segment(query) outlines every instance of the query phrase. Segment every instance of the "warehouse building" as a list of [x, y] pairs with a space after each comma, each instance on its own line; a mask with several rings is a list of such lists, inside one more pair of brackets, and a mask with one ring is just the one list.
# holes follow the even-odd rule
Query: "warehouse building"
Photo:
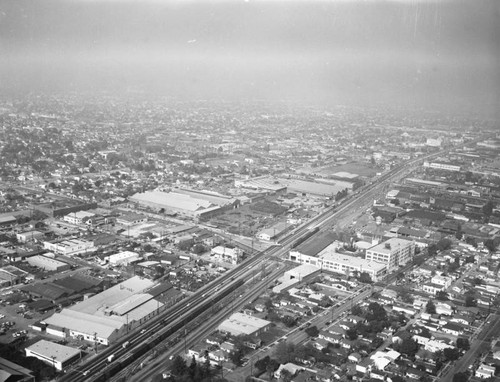
[[21, 243], [26, 243], [31, 241], [40, 240], [44, 238], [45, 236], [46, 235], [42, 232], [34, 230], [29, 230], [31, 231], [20, 232], [22, 233], [16, 233], [16, 239]]
[[27, 357], [35, 357], [48, 364], [54, 366], [54, 368], [60, 371], [81, 358], [81, 350], [51, 342], [46, 340], [42, 340], [24, 349]]
[[226, 262], [233, 264], [238, 264], [243, 256], [243, 251], [239, 248], [230, 248], [223, 246], [217, 246], [211, 250], [211, 256], [221, 261]]
[[69, 256], [86, 253], [93, 252], [97, 249], [93, 242], [84, 240], [76, 239], [67, 240], [56, 242], [43, 242], [44, 249], [46, 249], [57, 254]]
[[97, 203], [93, 202], [89, 203], [83, 203], [79, 201], [75, 200], [54, 200], [49, 203], [45, 203], [33, 206], [35, 207], [33, 208], [44, 213], [50, 217], [61, 217], [68, 214], [75, 212], [88, 210], [97, 208]]
[[287, 190], [287, 186], [276, 179], [266, 175], [247, 179], [239, 179], [235, 180], [235, 187], [255, 190], [259, 191], [263, 191], [267, 193], [282, 194], [286, 194]]
[[233, 314], [227, 319], [219, 325], [218, 330], [222, 332], [227, 333], [233, 336], [245, 335], [252, 336], [256, 336], [261, 333], [268, 330], [271, 326], [271, 322], [253, 316], [238, 312]]
[[134, 262], [142, 258], [136, 252], [128, 251], [124, 251], [103, 258], [109, 262], [109, 264], [116, 265], [127, 265]]
[[16, 267], [11, 265], [7, 265], [0, 268], [0, 286], [4, 287], [5, 286], [9, 286], [18, 284], [22, 282], [27, 275], [28, 277], [28, 273]]
[[156, 299], [158, 288], [154, 288], [157, 284], [152, 281], [137, 276], [129, 279], [87, 299], [57, 313], [44, 321], [50, 326], [65, 328], [70, 337], [77, 338], [108, 345], [164, 310], [164, 304]]
[[64, 216], [63, 219], [65, 221], [72, 224], [78, 225], [82, 224], [86, 221], [93, 218], [96, 214], [84, 211], [77, 211]]
[[292, 192], [306, 196], [334, 198], [338, 193], [347, 190], [352, 190], [354, 187], [354, 183], [343, 181], [331, 181], [328, 183], [323, 183], [307, 181], [296, 179], [279, 179], [279, 181], [285, 183], [289, 192]]
[[262, 230], [256, 235], [257, 237], [258, 238], [262, 240], [269, 241], [275, 240], [289, 231], [294, 228], [294, 226], [289, 224], [286, 222], [279, 222], [268, 228]]
[[2, 376], [1, 380], [7, 382], [11, 381], [20, 382], [34, 382], [35, 380], [34, 372], [30, 370], [15, 363], [9, 361], [3, 358], [0, 358], [0, 368]]
[[70, 269], [70, 265], [64, 262], [48, 257], [41, 255], [36, 255], [31, 257], [27, 258], [27, 262], [31, 265], [43, 269], [47, 271], [54, 271], [61, 272]]
[[237, 208], [239, 204], [238, 200], [220, 195], [216, 194], [188, 192], [187, 191], [179, 192], [146, 191], [148, 192], [136, 194], [129, 198], [130, 201], [155, 209], [159, 211], [163, 210], [167, 213], [179, 215], [197, 220], [211, 217], [230, 209]]

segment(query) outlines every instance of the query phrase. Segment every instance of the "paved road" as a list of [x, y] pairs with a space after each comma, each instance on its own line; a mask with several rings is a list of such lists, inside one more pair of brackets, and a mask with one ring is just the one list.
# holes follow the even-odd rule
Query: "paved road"
[[[262, 280], [249, 288], [244, 294], [238, 297], [229, 305], [208, 320], [201, 326], [188, 335], [186, 342], [182, 341], [174, 346], [166, 352], [162, 354], [149, 365], [145, 365], [144, 369], [132, 376], [128, 376], [128, 381], [134, 381], [141, 382], [151, 380], [152, 377], [168, 369], [168, 363], [167, 359], [172, 355], [184, 353], [184, 347], [188, 348], [194, 344], [198, 343], [208, 336], [219, 324], [233, 312], [242, 309], [246, 303], [255, 299], [265, 291], [269, 287], [269, 282], [273, 280], [287, 268], [286, 264], [282, 263], [277, 267], [268, 264], [268, 267], [273, 269], [273, 273], [267, 276]], [[252, 272], [250, 269], [245, 277], [245, 279], [252, 279]], [[118, 378], [113, 378], [113, 380], [118, 380]]]
[[[298, 344], [305, 342], [309, 337], [303, 330], [299, 330], [299, 328], [295, 328], [285, 336], [268, 345], [263, 348], [259, 349], [247, 357], [251, 359], [246, 366], [238, 368], [231, 372], [224, 375], [227, 380], [235, 382], [244, 382], [247, 376], [250, 376], [251, 372], [255, 371], [254, 365], [257, 360], [266, 357], [268, 354], [272, 359], [274, 350], [276, 344], [284, 340], [291, 343]], [[308, 320], [311, 326], [317, 326], [319, 329], [325, 326], [326, 321], [336, 322], [341, 319], [343, 314], [360, 301], [371, 295], [372, 291], [369, 286], [356, 295], [345, 298], [340, 306], [324, 310], [324, 311]]]
[[470, 349], [458, 360], [456, 364], [449, 368], [440, 376], [439, 381], [442, 382], [452, 382], [454, 374], [461, 372], [468, 370], [467, 369], [482, 352], [489, 349], [492, 336], [497, 336], [500, 331], [500, 315], [495, 314], [491, 314], [489, 318], [476, 338], [470, 338], [471, 345]]

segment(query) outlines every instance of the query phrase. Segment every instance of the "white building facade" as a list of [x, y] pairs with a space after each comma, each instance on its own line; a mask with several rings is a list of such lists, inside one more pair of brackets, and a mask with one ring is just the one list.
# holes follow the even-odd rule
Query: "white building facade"
[[386, 241], [368, 249], [366, 253], [365, 259], [368, 260], [386, 264], [389, 272], [407, 264], [412, 261], [415, 253], [415, 243], [411, 241], [398, 238], [392, 238]]

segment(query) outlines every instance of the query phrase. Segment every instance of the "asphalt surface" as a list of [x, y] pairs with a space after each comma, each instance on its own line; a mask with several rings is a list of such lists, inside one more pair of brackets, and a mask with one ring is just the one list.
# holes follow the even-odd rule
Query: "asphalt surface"
[[[272, 359], [275, 347], [280, 342], [285, 341], [296, 344], [301, 344], [310, 338], [305, 332], [298, 327], [293, 329], [286, 335], [278, 339], [272, 343], [258, 350], [247, 356], [251, 360], [244, 366], [240, 367], [229, 373], [225, 374], [225, 378], [234, 382], [244, 382], [246, 378], [256, 369], [253, 365], [258, 359], [261, 359], [269, 355]], [[349, 310], [360, 301], [371, 295], [372, 291], [370, 286], [357, 294], [344, 299], [340, 306], [336, 307], [335, 306], [325, 310], [299, 326], [303, 327], [307, 323], [320, 329], [324, 327], [327, 321], [334, 323], [340, 320], [345, 312]]]
[[492, 337], [498, 336], [500, 332], [500, 315], [495, 314], [491, 314], [477, 336], [477, 338], [472, 337], [470, 340], [471, 346], [469, 350], [454, 364], [448, 367], [446, 371], [442, 373], [438, 380], [441, 382], [452, 382], [454, 374], [466, 371], [468, 368], [482, 352], [489, 350]]

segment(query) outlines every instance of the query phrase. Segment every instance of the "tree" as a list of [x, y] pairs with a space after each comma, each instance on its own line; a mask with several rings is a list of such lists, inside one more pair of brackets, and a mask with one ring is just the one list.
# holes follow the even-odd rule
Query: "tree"
[[289, 343], [284, 341], [279, 343], [278, 344], [275, 348], [274, 353], [275, 356], [277, 361], [281, 364], [287, 363], [292, 361], [293, 359], [294, 351], [295, 347], [293, 343]]
[[471, 263], [472, 265], [475, 261], [475, 259], [474, 255], [471, 255], [466, 257], [464, 263], [466, 264]]
[[319, 303], [319, 306], [326, 308], [332, 306], [332, 301], [330, 297], [326, 295], [324, 295], [321, 299]]
[[242, 350], [240, 349], [235, 349], [230, 355], [230, 361], [236, 366], [241, 366], [242, 362], [243, 355], [244, 355]]
[[436, 307], [432, 300], [429, 300], [426, 306], [426, 313], [431, 314], [435, 314], [436, 312]]
[[295, 326], [296, 322], [296, 319], [288, 315], [284, 315], [281, 319], [281, 320], [287, 327], [291, 327]]
[[473, 237], [467, 236], [465, 240], [467, 244], [471, 245], [476, 248], [477, 248], [477, 242], [475, 238]]
[[443, 354], [446, 360], [449, 361], [454, 361], [458, 359], [460, 355], [457, 348], [446, 348], [443, 350]]
[[43, 367], [39, 372], [40, 378], [44, 379], [51, 379], [55, 376], [55, 372], [53, 367]]
[[477, 302], [473, 295], [469, 295], [471, 294], [467, 295], [466, 294], [465, 301], [465, 306], [468, 307], [473, 307], [477, 306]]
[[396, 375], [395, 375], [391, 377], [391, 381], [394, 382], [406, 382], [406, 381], [403, 377]]
[[460, 372], [455, 374], [454, 375], [452, 381], [455, 382], [467, 382], [469, 379], [469, 377], [467, 373], [465, 372]]
[[443, 290], [444, 291], [438, 291], [436, 294], [436, 299], [440, 301], [446, 301], [450, 298], [448, 298], [448, 294], [447, 292]]
[[264, 301], [264, 306], [265, 306], [267, 310], [269, 310], [273, 308], [273, 303], [272, 299], [268, 298]]
[[383, 306], [376, 302], [373, 302], [368, 305], [367, 321], [386, 321], [387, 319], [387, 313]]
[[426, 374], [422, 375], [419, 379], [420, 382], [431, 382], [433, 381], [432, 377]]
[[449, 264], [448, 268], [448, 272], [455, 272], [458, 268], [459, 270], [460, 265], [460, 261], [459, 257], [455, 257], [454, 261]]
[[206, 251], [205, 247], [203, 245], [198, 243], [193, 246], [191, 250], [194, 254], [200, 254]]
[[319, 334], [319, 329], [315, 326], [311, 326], [305, 329], [306, 334], [307, 334], [311, 337], [317, 337]]
[[414, 300], [414, 298], [410, 291], [406, 288], [404, 288], [400, 290], [398, 294], [399, 298], [404, 302], [409, 304], [413, 304]]
[[178, 376], [182, 376], [187, 370], [187, 366], [186, 362], [182, 356], [176, 355], [173, 360], [172, 362], [171, 371], [173, 375]]
[[193, 354], [188, 370], [189, 375], [190, 375], [192, 379], [194, 375], [197, 368], [197, 363], [195, 358]]
[[441, 251], [449, 249], [452, 245], [452, 241], [450, 239], [446, 238], [441, 238], [436, 245], [438, 250]]
[[358, 338], [358, 334], [356, 329], [354, 328], [352, 328], [345, 331], [346, 338], [352, 341], [357, 339]]
[[484, 245], [488, 250], [491, 253], [495, 252], [496, 248], [497, 248], [498, 244], [495, 240], [492, 239], [488, 239], [484, 241]]
[[351, 314], [358, 316], [364, 315], [363, 314], [363, 309], [358, 305], [354, 305], [351, 310]]
[[278, 368], [275, 368], [275, 365], [270, 362], [267, 366], [266, 369], [267, 372], [270, 380], [273, 380], [274, 376], [274, 371]]
[[261, 371], [265, 371], [271, 360], [269, 356], [267, 354], [266, 357], [263, 358], [258, 360], [254, 365], [257, 369]]
[[361, 272], [358, 280], [362, 283], [372, 283], [372, 280], [370, 275], [366, 272]]
[[437, 249], [438, 251], [436, 244], [433, 243], [429, 245], [427, 249], [429, 256], [435, 256], [437, 253]]
[[418, 350], [418, 343], [414, 340], [411, 338], [405, 338], [401, 343], [399, 346], [399, 351], [402, 353], [407, 355], [411, 357], [415, 356]]
[[484, 206], [483, 204], [482, 210], [483, 214], [489, 217], [491, 216], [495, 207], [495, 203], [491, 200], [489, 200]]
[[283, 368], [280, 373], [280, 377], [281, 381], [286, 382], [290, 382], [292, 379], [292, 375], [290, 371], [286, 369]]
[[372, 348], [376, 349], [380, 347], [384, 342], [384, 341], [381, 337], [377, 337], [377, 336], [373, 338], [371, 343], [372, 347]]
[[458, 349], [461, 349], [465, 351], [469, 350], [470, 346], [469, 340], [466, 338], [458, 338], [456, 342], [456, 345]]

